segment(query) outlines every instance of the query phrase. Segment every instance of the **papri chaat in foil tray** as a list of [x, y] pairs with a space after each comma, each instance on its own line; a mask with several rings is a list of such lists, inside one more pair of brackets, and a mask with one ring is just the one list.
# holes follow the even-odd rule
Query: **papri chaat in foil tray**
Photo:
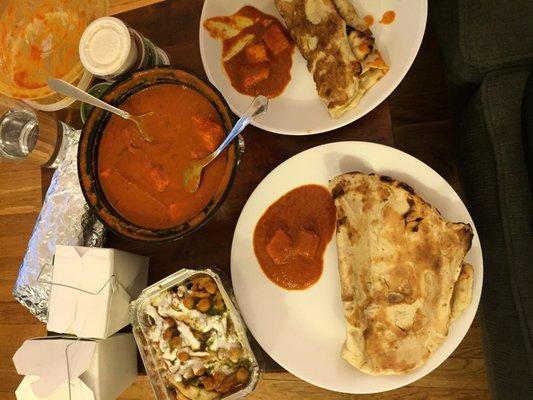
[[[164, 382], [168, 393], [174, 391], [176, 400], [209, 400], [222, 399], [250, 386], [251, 380], [257, 380], [251, 375], [257, 375], [257, 364], [248, 344], [242, 327], [237, 327], [233, 318], [226, 302], [219, 286], [211, 276], [206, 274], [195, 274], [185, 281], [156, 294], [144, 302], [142, 310], [147, 316], [144, 332], [148, 348], [155, 359], [159, 375]], [[243, 334], [239, 335], [239, 328]]]

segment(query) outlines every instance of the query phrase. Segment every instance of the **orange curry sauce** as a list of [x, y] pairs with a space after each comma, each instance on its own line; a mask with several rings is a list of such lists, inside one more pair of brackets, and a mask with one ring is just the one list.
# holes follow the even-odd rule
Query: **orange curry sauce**
[[318, 185], [304, 185], [290, 191], [271, 205], [259, 220], [255, 228], [253, 240], [255, 254], [263, 271], [272, 282], [288, 290], [305, 289], [316, 283], [322, 274], [323, 266], [323, 257], [327, 244], [331, 239], [336, 225], [336, 212], [331, 195], [327, 189]]
[[363, 19], [364, 22], [367, 27], [371, 27], [374, 23], [374, 17], [371, 15], [365, 15]]
[[393, 22], [394, 22], [396, 15], [394, 11], [390, 10], [388, 11], [386, 11], [382, 16], [379, 22], [382, 24], [387, 25], [392, 23]]
[[161, 84], [144, 89], [130, 97], [119, 107], [135, 115], [154, 111], [147, 124], [149, 135], [154, 139], [151, 144], [144, 140], [133, 123], [117, 116], [113, 115], [105, 128], [99, 145], [98, 162], [98, 176], [106, 198], [117, 212], [129, 221], [142, 227], [156, 229], [175, 227], [187, 221], [201, 212], [213, 197], [219, 186], [223, 177], [227, 161], [227, 153], [222, 154], [203, 170], [201, 183], [197, 192], [190, 194], [183, 189], [183, 169], [193, 159], [204, 157], [215, 149], [224, 139], [224, 131], [217, 111], [205, 97], [192, 89], [177, 84]]
[[[294, 45], [289, 33], [275, 17], [264, 13], [251, 6], [245, 6], [232, 16], [213, 17], [204, 22], [204, 26], [213, 38], [223, 39], [223, 64], [233, 87], [242, 94], [251, 96], [264, 95], [272, 99], [281, 94], [291, 79], [292, 57]], [[217, 28], [221, 25], [230, 26], [239, 25], [233, 20], [237, 17], [246, 17], [253, 20], [253, 24], [243, 28], [234, 36], [229, 35]], [[238, 49], [237, 53], [230, 57]]]

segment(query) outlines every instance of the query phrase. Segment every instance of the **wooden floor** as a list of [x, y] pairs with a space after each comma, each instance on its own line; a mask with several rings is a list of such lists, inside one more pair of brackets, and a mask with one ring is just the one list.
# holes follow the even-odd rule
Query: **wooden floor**
[[[14, 391], [21, 379], [17, 374], [10, 358], [25, 339], [45, 334], [45, 327], [12, 298], [11, 292], [28, 239], [41, 206], [41, 172], [25, 165], [0, 164], [0, 400], [15, 398]], [[391, 111], [397, 147], [421, 159], [435, 169], [462, 194], [457, 175], [456, 152], [453, 140], [451, 120], [442, 69], [435, 41], [430, 32], [427, 32], [420, 52], [412, 68], [402, 83], [390, 98]], [[249, 398], [258, 400], [275, 399], [293, 400], [374, 399], [489, 399], [479, 324], [477, 318], [462, 343], [449, 359], [428, 376], [404, 388], [376, 395], [359, 396], [334, 393], [310, 385], [287, 373], [268, 373], [264, 375], [257, 389]], [[139, 377], [136, 383], [124, 393], [121, 399], [151, 399], [152, 395], [146, 377]], [[127, 10], [133, 4], [138, 6], [150, 3], [155, 0], [113, 0], [111, 9], [116, 12]]]

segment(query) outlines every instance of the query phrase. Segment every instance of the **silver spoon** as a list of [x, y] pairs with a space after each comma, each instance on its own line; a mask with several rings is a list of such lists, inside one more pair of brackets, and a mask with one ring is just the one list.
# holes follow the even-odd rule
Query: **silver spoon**
[[94, 106], [108, 111], [135, 123], [141, 135], [145, 141], [149, 142], [153, 141], [152, 137], [147, 134], [146, 129], [146, 121], [144, 118], [153, 114], [153, 112], [146, 113], [138, 116], [132, 115], [126, 111], [113, 106], [91, 95], [63, 80], [54, 78], [49, 78], [47, 81], [49, 87], [53, 90], [64, 95]]
[[197, 191], [200, 183], [202, 170], [220, 154], [253, 119], [265, 113], [268, 108], [268, 98], [261, 95], [256, 97], [248, 108], [234, 126], [219, 147], [210, 154], [200, 159], [192, 160], [185, 168], [183, 173], [184, 185], [186, 191], [193, 193]]

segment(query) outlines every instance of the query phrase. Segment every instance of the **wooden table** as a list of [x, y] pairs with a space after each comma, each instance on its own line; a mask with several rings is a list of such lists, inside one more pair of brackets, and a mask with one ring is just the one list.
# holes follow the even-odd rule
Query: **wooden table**
[[[384, 102], [369, 114], [351, 125], [332, 132], [306, 137], [293, 137], [271, 134], [252, 127], [245, 131], [246, 152], [229, 195], [224, 204], [211, 221], [198, 231], [178, 242], [156, 245], [136, 244], [111, 235], [107, 246], [123, 249], [150, 256], [150, 282], [156, 281], [182, 267], [197, 267], [210, 266], [228, 271], [233, 230], [241, 210], [252, 191], [267, 173], [284, 160], [301, 151], [325, 143], [346, 140], [363, 140], [392, 145], [393, 141], [389, 103]], [[44, 334], [44, 327], [11, 298], [10, 292], [34, 219], [40, 208], [40, 200], [50, 180], [51, 172], [47, 170], [40, 171], [23, 165], [1, 165], [0, 170], [0, 234], [1, 241], [0, 270], [8, 272], [0, 277], [0, 337], [3, 344], [0, 354], [0, 371], [5, 377], [0, 383], [0, 398], [14, 398], [6, 393], [12, 392], [20, 380], [13, 370], [10, 358], [23, 339]], [[202, 0], [179, 0], [163, 2], [120, 14], [119, 17], [151, 39], [168, 53], [174, 64], [183, 67], [201, 77], [205, 77], [198, 49], [198, 27]], [[437, 370], [421, 380], [401, 389], [364, 398], [388, 399], [409, 398], [487, 398], [486, 387], [479, 387], [479, 375], [484, 373], [484, 364], [475, 360], [464, 363], [463, 358], [450, 358]], [[258, 399], [278, 399], [282, 397], [289, 399], [354, 399], [360, 396], [335, 393], [312, 386], [285, 372], [270, 372], [265, 375], [251, 398]], [[477, 356], [480, 350], [479, 325], [475, 322], [474, 326], [454, 355]], [[123, 394], [122, 399], [152, 398], [146, 376], [140, 376], [135, 384]], [[111, 12], [120, 12], [157, 2], [157, 0], [111, 0]], [[62, 115], [76, 126], [79, 122], [76, 109], [69, 109]], [[274, 371], [277, 367], [270, 359], [266, 365]]]

